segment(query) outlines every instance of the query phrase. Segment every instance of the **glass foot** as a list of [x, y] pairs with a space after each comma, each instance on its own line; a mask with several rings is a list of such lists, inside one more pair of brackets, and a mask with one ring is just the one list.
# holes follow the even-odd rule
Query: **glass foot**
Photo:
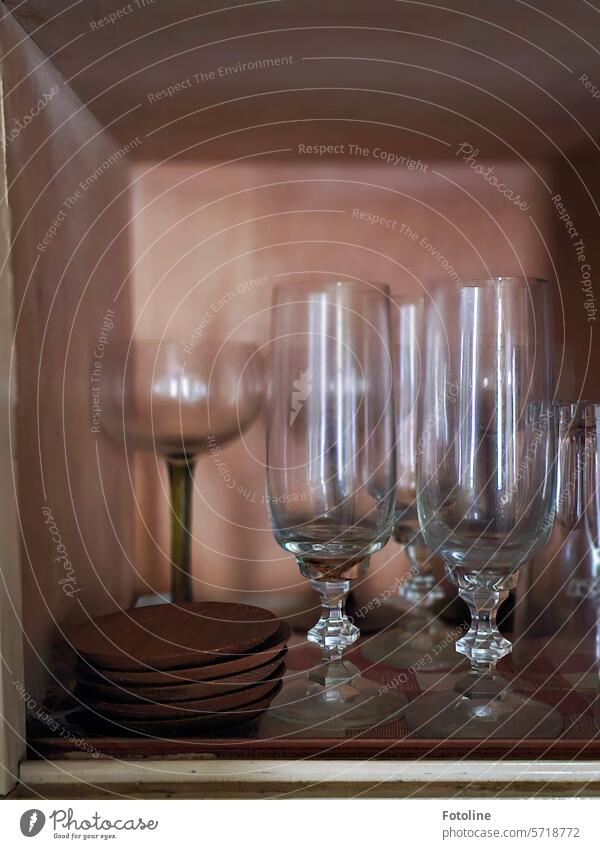
[[385, 664], [397, 669], [408, 669], [418, 672], [439, 672], [451, 670], [465, 662], [464, 658], [456, 652], [455, 643], [461, 631], [433, 623], [419, 630], [413, 631], [402, 624], [398, 627], [389, 629], [379, 634], [366, 638], [360, 648], [362, 656], [372, 662]]
[[521, 695], [513, 691], [510, 684], [496, 675], [484, 676], [472, 675], [457, 684], [453, 690], [426, 693], [412, 701], [406, 712], [406, 720], [411, 729], [420, 736], [434, 739], [447, 738], [498, 739], [555, 738], [560, 735], [563, 723], [560, 714], [548, 705]]
[[407, 700], [404, 694], [393, 690], [387, 685], [364, 678], [353, 664], [340, 660], [336, 660], [312, 670], [304, 677], [296, 677], [284, 685], [283, 689], [271, 706], [269, 715], [280, 721], [303, 727], [307, 731], [311, 730], [316, 736], [325, 731], [343, 733], [347, 730], [367, 728], [378, 726], [398, 717], [406, 706]]

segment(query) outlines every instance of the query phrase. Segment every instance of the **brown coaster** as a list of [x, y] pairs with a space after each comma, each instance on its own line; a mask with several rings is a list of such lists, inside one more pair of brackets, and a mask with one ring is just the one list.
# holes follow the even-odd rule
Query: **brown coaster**
[[134, 671], [103, 669], [96, 671], [88, 663], [80, 663], [77, 670], [78, 680], [91, 680], [92, 676], [98, 681], [106, 683], [110, 681], [122, 685], [144, 686], [192, 683], [198, 681], [208, 681], [231, 676], [263, 665], [279, 658], [293, 632], [287, 623], [281, 621], [275, 633], [252, 652], [201, 666], [186, 667], [171, 671], [158, 669], [142, 671]]
[[85, 703], [92, 701], [133, 702], [167, 703], [214, 697], [242, 690], [255, 683], [259, 683], [271, 677], [276, 678], [281, 677], [286, 668], [282, 660], [285, 653], [281, 653], [280, 658], [257, 668], [237, 675], [233, 678], [224, 678], [214, 681], [198, 682], [183, 684], [129, 688], [116, 684], [100, 684], [96, 678], [93, 682], [82, 678], [75, 694]]
[[235, 710], [266, 695], [281, 680], [273, 678], [238, 691], [224, 695], [182, 702], [176, 702], [164, 704], [156, 703], [123, 703], [95, 701], [90, 699], [86, 701], [86, 706], [104, 716], [116, 720], [137, 720], [183, 719], [201, 716], [211, 718], [227, 713], [231, 710]]
[[97, 667], [135, 671], [174, 669], [187, 666], [201, 666], [215, 662], [230, 655], [246, 654], [274, 635], [281, 622], [267, 610], [248, 605], [213, 602], [191, 602], [182, 604], [164, 604], [121, 611], [97, 618], [72, 631], [71, 640], [73, 648], [84, 660]]
[[[278, 681], [271, 691], [262, 697], [236, 710], [221, 714], [203, 714], [187, 719], [171, 719], [143, 721], [127, 719], [111, 720], [107, 717], [104, 721], [95, 716], [93, 723], [95, 727], [100, 725], [110, 730], [110, 735], [132, 732], [142, 735], [154, 737], [170, 737], [182, 734], [203, 735], [220, 732], [233, 726], [244, 725], [256, 719], [266, 710], [282, 688], [282, 683]], [[90, 719], [87, 724], [92, 724]]]

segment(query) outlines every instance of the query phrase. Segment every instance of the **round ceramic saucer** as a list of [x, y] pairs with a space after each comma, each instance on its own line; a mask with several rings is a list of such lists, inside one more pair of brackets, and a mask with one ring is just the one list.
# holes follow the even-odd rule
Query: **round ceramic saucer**
[[184, 702], [167, 703], [163, 704], [102, 702], [90, 700], [86, 703], [88, 708], [114, 720], [143, 720], [178, 719], [194, 718], [199, 716], [214, 718], [239, 709], [245, 705], [265, 696], [281, 681], [281, 677], [256, 684], [244, 690], [229, 694]]
[[261, 682], [273, 676], [280, 677], [285, 670], [285, 665], [282, 661], [284, 656], [283, 651], [277, 659], [257, 668], [238, 674], [233, 678], [224, 678], [214, 681], [203, 681], [185, 684], [139, 687], [125, 687], [114, 683], [108, 684], [98, 683], [99, 679], [80, 679], [76, 694], [85, 703], [92, 701], [168, 703], [220, 696], [246, 689], [253, 684]]
[[174, 670], [148, 668], [143, 671], [109, 669], [105, 668], [97, 669], [85, 662], [79, 663], [76, 674], [79, 680], [94, 680], [99, 683], [115, 682], [120, 685], [146, 686], [155, 685], [183, 684], [199, 681], [211, 681], [235, 675], [264, 665], [281, 657], [292, 632], [290, 626], [284, 622], [279, 622], [278, 627], [274, 634], [251, 651], [208, 664], [178, 668]]
[[245, 655], [273, 636], [281, 623], [275, 615], [263, 609], [248, 605], [214, 602], [192, 602], [180, 604], [164, 604], [118, 612], [97, 618], [80, 626], [71, 633], [72, 646], [82, 659], [95, 667], [134, 671], [161, 670], [212, 664], [231, 655]]
[[265, 695], [233, 711], [221, 714], [205, 715], [200, 715], [187, 719], [172, 719], [143, 721], [126, 719], [118, 722], [105, 719], [105, 725], [110, 734], [132, 732], [153, 738], [170, 737], [182, 735], [204, 735], [215, 732], [222, 734], [224, 729], [229, 729], [235, 726], [242, 726], [256, 719], [267, 710], [270, 704], [282, 688], [282, 682], [277, 682], [273, 689]]

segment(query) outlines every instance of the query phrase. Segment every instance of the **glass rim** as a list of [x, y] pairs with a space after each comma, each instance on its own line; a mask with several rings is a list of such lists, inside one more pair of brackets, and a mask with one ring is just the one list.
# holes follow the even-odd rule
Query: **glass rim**
[[556, 406], [560, 408], [572, 407], [581, 406], [600, 406], [600, 399], [596, 400], [584, 398], [580, 400], [570, 400], [560, 401], [556, 402]]
[[391, 300], [394, 304], [399, 306], [410, 305], [420, 305], [425, 303], [425, 294], [417, 295], [418, 294], [413, 295], [401, 293], [391, 293]]
[[550, 281], [546, 278], [537, 276], [521, 275], [523, 276], [515, 275], [481, 277], [465, 280], [461, 280], [461, 284], [463, 288], [473, 288], [480, 287], [492, 283], [517, 283], [531, 285], [550, 285]]
[[390, 286], [386, 283], [346, 279], [341, 277], [333, 280], [317, 281], [313, 278], [308, 280], [295, 279], [276, 282], [273, 287], [273, 294], [276, 295], [281, 292], [286, 291], [313, 294], [323, 294], [333, 291], [355, 291], [362, 295], [384, 295], [390, 298]]
[[573, 431], [582, 428], [586, 429], [592, 426], [597, 427], [600, 421], [600, 401], [593, 401], [584, 399], [580, 401], [564, 401], [558, 402], [555, 404], [561, 437]]
[[564, 401], [556, 402], [556, 409], [561, 413], [570, 411], [574, 418], [578, 411], [582, 414], [585, 414], [585, 411], [595, 407], [596, 410], [600, 410], [600, 400], [583, 399], [579, 401]]

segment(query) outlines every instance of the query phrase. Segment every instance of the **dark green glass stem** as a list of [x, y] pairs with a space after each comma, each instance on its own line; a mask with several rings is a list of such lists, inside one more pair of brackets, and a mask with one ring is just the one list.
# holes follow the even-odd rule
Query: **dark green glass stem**
[[185, 602], [193, 600], [192, 585], [191, 556], [191, 512], [195, 459], [183, 456], [177, 457], [169, 456], [167, 462], [170, 485], [171, 507], [171, 584], [172, 602]]

